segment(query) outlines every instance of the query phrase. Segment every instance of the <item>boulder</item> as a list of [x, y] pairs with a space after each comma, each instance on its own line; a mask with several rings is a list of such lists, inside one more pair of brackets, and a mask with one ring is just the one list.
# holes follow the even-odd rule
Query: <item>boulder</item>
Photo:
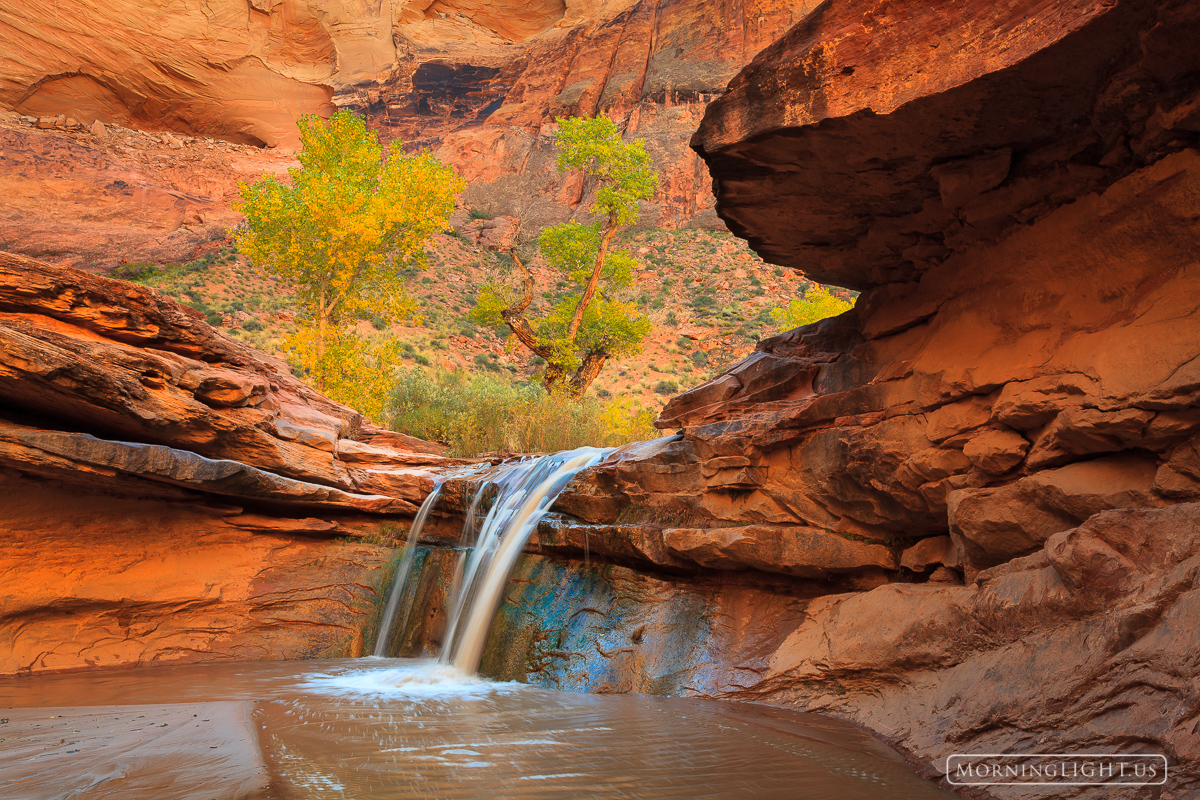
[[950, 536], [926, 537], [902, 552], [899, 565], [916, 572], [923, 572], [932, 567], [939, 567], [949, 562], [952, 557], [953, 544]]
[[1157, 468], [1153, 460], [1134, 456], [1118, 456], [1072, 464], [1061, 468], [1041, 471], [1003, 487], [991, 489], [964, 489], [950, 492], [949, 520], [952, 534], [961, 537], [967, 557], [978, 566], [990, 566], [1027, 553], [1040, 546], [1054, 533], [1072, 528], [1100, 511], [1118, 508], [1150, 507], [1160, 503], [1152, 491]]
[[1001, 475], [1011, 470], [1023, 461], [1030, 446], [1029, 442], [1014, 431], [993, 429], [989, 428], [982, 431], [968, 439], [963, 448], [963, 455], [967, 457], [975, 467], [988, 474]]

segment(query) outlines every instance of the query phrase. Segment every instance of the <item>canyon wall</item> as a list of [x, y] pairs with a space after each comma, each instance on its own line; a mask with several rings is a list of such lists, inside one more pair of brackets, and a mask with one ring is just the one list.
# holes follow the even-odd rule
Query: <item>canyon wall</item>
[[[604, 597], [647, 595], [647, 610], [600, 598], [584, 625], [605, 629], [594, 648], [560, 618], [562, 646], [506, 670], [538, 676], [583, 665], [573, 684], [645, 687], [664, 681], [695, 694], [781, 703], [858, 720], [899, 746], [929, 775], [938, 776], [951, 752], [1160, 752], [1172, 763], [1172, 782], [1143, 796], [1182, 797], [1200, 789], [1195, 615], [1200, 612], [1200, 111], [1200, 10], [1186, 2], [1067, 3], [905, 4], [847, 0], [826, 3], [758, 57], [710, 107], [692, 144], [712, 169], [718, 213], [767, 260], [864, 292], [853, 311], [761, 342], [751, 358], [669, 403], [657, 424], [677, 435], [627, 450], [591, 471], [561, 497], [538, 539], [546, 552], [605, 559], [670, 580], [613, 574]], [[673, 609], [710, 637], [705, 659], [651, 656]], [[572, 582], [550, 578], [512, 591], [508, 618], [536, 630], [521, 604], [566, 602]]]
[[0, 212], [9, 222], [0, 233], [0, 248], [83, 268], [110, 268], [119, 260], [180, 261], [239, 221], [229, 207], [237, 182], [295, 165], [296, 118], [352, 107], [387, 141], [401, 137], [410, 147], [431, 148], [471, 181], [463, 202], [488, 213], [520, 215], [531, 229], [572, 215], [587, 187], [556, 172], [552, 137], [555, 117], [604, 111], [619, 121], [628, 135], [644, 138], [661, 174], [660, 187], [643, 220], [649, 226], [718, 225], [706, 170], [687, 143], [707, 104], [750, 59], [816, 5], [815, 0], [749, 0], [715, 6], [696, 0], [589, 0], [585, 2], [494, 3], [400, 0], [366, 3], [337, 0], [192, 0], [152, 9], [136, 2], [93, 3], [63, 0], [52, 7], [20, 0], [0, 0]]
[[195, 312], [141, 287], [0, 252], [0, 647], [0, 674], [180, 661], [360, 654], [390, 570], [391, 544], [432, 486], [430, 471], [448, 464], [430, 444], [376, 428], [356, 412], [326, 399], [293, 377], [285, 366], [210, 328]]

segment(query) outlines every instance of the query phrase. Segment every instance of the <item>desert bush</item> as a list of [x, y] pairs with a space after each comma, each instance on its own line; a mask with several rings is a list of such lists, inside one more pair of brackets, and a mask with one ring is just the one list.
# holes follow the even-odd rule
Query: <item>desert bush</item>
[[110, 277], [136, 282], [142, 281], [159, 271], [155, 264], [148, 262], [124, 262], [110, 272]]
[[821, 286], [813, 286], [806, 291], [803, 296], [791, 300], [788, 305], [770, 311], [773, 320], [781, 330], [788, 330], [817, 322], [823, 319], [844, 313], [854, 306], [854, 299], [844, 299]]
[[630, 399], [604, 401], [587, 395], [575, 401], [564, 393], [550, 393], [538, 384], [514, 383], [502, 377], [477, 372], [473, 374], [462, 371], [412, 369], [400, 373], [389, 403], [392, 429], [447, 445], [451, 455], [465, 457], [501, 452], [552, 452], [583, 446], [614, 446], [660, 436], [652, 424], [657, 412]]

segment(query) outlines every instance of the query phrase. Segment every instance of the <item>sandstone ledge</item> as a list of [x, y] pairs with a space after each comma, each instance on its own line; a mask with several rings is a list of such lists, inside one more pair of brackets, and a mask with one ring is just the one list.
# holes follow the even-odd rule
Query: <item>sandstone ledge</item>
[[4, 630], [0, 674], [219, 659], [263, 659], [362, 654], [394, 555], [388, 544], [399, 535], [433, 485], [433, 471], [458, 462], [441, 457], [434, 445], [385, 430], [304, 385], [281, 363], [211, 329], [189, 309], [141, 287], [0, 252], [0, 496], [0, 569], [8, 589], [0, 600], [0, 629]]

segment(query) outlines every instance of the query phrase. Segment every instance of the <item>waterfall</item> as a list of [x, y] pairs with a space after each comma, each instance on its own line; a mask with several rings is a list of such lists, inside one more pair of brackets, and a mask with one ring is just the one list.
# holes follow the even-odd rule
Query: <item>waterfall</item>
[[[455, 592], [449, 628], [440, 660], [466, 672], [473, 672], [478, 668], [489, 628], [512, 569], [541, 516], [576, 473], [599, 462], [609, 451], [589, 447], [560, 453], [516, 464], [495, 481], [500, 492], [484, 521], [474, 548], [467, 557], [462, 577]], [[485, 485], [476, 491], [487, 490]]]
[[[475, 486], [463, 528], [461, 546], [466, 550], [457, 563], [448, 601], [449, 623], [440, 660], [464, 672], [474, 672], [479, 666], [489, 628], [514, 565], [541, 517], [573, 477], [581, 470], [599, 463], [611, 451], [587, 447], [500, 465], [483, 475]], [[444, 484], [439, 484], [422, 505], [415, 519], [395, 578], [373, 655], [384, 656], [396, 620], [403, 622], [408, 615], [396, 613], [415, 555], [415, 548], [421, 529]], [[476, 532], [479, 512], [489, 501], [491, 505]]]

